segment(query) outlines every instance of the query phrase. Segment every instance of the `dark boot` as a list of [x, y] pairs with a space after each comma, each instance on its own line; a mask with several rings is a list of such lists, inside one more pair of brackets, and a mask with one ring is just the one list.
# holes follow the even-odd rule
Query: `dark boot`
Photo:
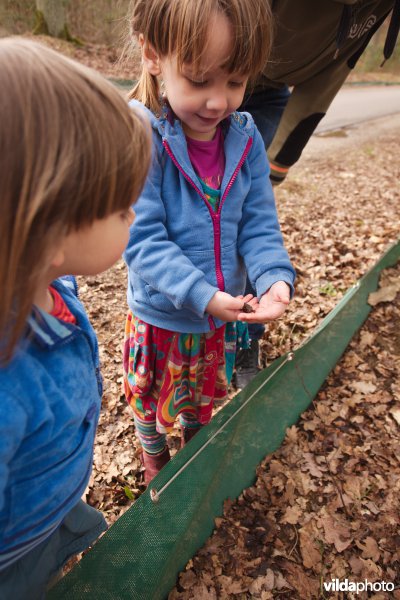
[[170, 458], [170, 453], [167, 445], [162, 452], [155, 455], [149, 454], [143, 451], [142, 456], [142, 461], [145, 468], [144, 477], [145, 484], [148, 485], [151, 481], [161, 470], [163, 466], [169, 462]]
[[236, 387], [242, 389], [256, 376], [260, 369], [259, 366], [259, 340], [253, 338], [248, 349], [242, 349], [237, 352], [235, 364], [236, 368], [236, 375], [235, 377]]
[[195, 428], [183, 427], [181, 425], [181, 448], [183, 448], [198, 432], [201, 429], [202, 425], [199, 425], [199, 426]]

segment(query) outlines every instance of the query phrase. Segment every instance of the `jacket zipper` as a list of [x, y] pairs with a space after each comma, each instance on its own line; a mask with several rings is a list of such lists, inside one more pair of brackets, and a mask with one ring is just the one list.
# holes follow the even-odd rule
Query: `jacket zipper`
[[219, 284], [219, 289], [224, 290], [225, 286], [221, 263], [221, 254], [220, 231], [221, 211], [227, 196], [251, 148], [253, 142], [253, 138], [249, 138], [240, 160], [239, 161], [228, 183], [220, 202], [219, 208], [217, 213], [212, 213], [211, 217], [215, 217], [214, 223], [217, 234], [218, 243], [215, 247], [216, 260], [217, 266], [217, 279], [218, 285], [220, 279], [222, 288]]
[[[222, 197], [220, 203], [217, 213], [214, 212], [210, 204], [205, 196], [195, 183], [179, 164], [172, 151], [167, 141], [163, 138], [163, 145], [173, 163], [185, 178], [205, 202], [210, 214], [213, 224], [216, 277], [219, 290], [224, 291], [225, 285], [221, 262], [221, 212], [223, 204], [251, 148], [253, 139], [249, 138], [243, 153], [228, 184]], [[215, 323], [211, 315], [208, 318], [211, 329], [215, 329]]]

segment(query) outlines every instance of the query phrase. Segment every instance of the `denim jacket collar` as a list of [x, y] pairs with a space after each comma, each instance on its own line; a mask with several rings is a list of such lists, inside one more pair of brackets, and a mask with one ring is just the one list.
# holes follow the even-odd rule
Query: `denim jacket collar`
[[[51, 347], [57, 344], [65, 342], [69, 338], [77, 334], [77, 328], [74, 324], [61, 321], [50, 314], [34, 306], [32, 312], [27, 321], [29, 332], [28, 336], [36, 342], [40, 347]], [[63, 284], [60, 285], [56, 280], [51, 283], [57, 291], [62, 292], [63, 286], [67, 285], [69, 287], [75, 286], [74, 282], [63, 279]]]

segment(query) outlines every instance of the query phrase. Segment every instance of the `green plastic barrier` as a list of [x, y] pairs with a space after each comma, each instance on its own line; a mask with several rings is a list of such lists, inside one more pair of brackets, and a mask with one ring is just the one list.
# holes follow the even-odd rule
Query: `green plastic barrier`
[[91, 598], [95, 600], [152, 600], [165, 599], [175, 584], [178, 574], [213, 531], [215, 517], [222, 513], [225, 498], [236, 498], [243, 490], [254, 482], [256, 465], [268, 454], [276, 450], [283, 440], [286, 428], [294, 424], [315, 396], [329, 373], [345, 350], [351, 338], [367, 318], [371, 308], [367, 303], [368, 294], [377, 289], [379, 276], [382, 269], [392, 266], [400, 259], [400, 241], [389, 249], [375, 265], [344, 297], [305, 343], [294, 352], [280, 358], [257, 376], [253, 382], [216, 415], [211, 423], [200, 431], [190, 444], [180, 451], [153, 481], [150, 487], [135, 503], [108, 531], [89, 553], [48, 593], [48, 598], [55, 600]]

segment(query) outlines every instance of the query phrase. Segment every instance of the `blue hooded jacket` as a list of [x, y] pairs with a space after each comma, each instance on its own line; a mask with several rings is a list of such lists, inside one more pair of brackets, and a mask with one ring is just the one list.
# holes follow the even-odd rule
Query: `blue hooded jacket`
[[83, 308], [76, 295], [76, 285], [73, 279], [63, 278], [52, 283], [78, 321], [76, 325], [63, 322], [35, 307], [28, 321], [29, 336], [19, 345], [10, 362], [0, 368], [0, 570], [11, 564], [52, 534], [66, 515], [79, 501], [87, 485], [92, 468], [94, 438], [99, 415], [102, 388], [99, 370], [98, 348], [96, 337]]
[[138, 101], [131, 104], [147, 112], [153, 131], [153, 157], [152, 166], [142, 193], [134, 207], [136, 218], [131, 228], [130, 239], [124, 257], [128, 267], [128, 304], [133, 313], [142, 320], [152, 325], [179, 332], [201, 333], [222, 325], [222, 321], [208, 315], [205, 311], [207, 304], [219, 289], [236, 296], [245, 291], [246, 269], [259, 297], [279, 280], [287, 282], [293, 291], [295, 273], [283, 244], [271, 185], [269, 179], [269, 167], [262, 139], [249, 114], [235, 112], [223, 123], [226, 167], [221, 186], [221, 198], [218, 211], [214, 212], [203, 193], [201, 183], [190, 162], [185, 135], [181, 125], [165, 104], [159, 119]]

